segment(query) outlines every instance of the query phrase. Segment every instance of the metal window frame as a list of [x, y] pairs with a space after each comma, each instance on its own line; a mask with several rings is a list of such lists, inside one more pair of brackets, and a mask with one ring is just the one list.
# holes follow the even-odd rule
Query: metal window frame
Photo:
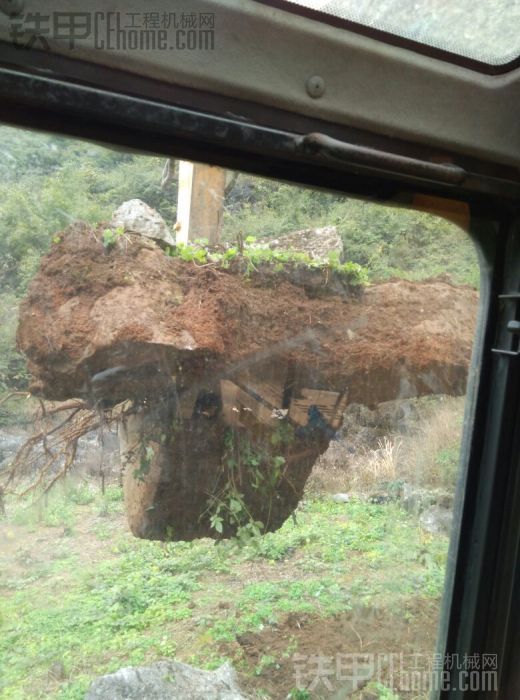
[[[123, 17], [130, 11], [143, 12], [138, 0], [117, 0], [108, 10], [101, 0], [92, 0], [87, 13], [92, 24], [89, 36], [70, 45], [66, 37], [50, 35], [48, 50], [15, 49], [12, 36], [12, 20], [0, 11], [0, 59], [18, 66], [23, 63], [36, 72], [58, 75], [72, 65], [69, 76], [79, 73], [88, 74], [93, 85], [101, 84], [95, 70], [120, 76], [115, 91], [132, 90], [139, 75], [143, 78], [137, 94], [153, 83], [156, 92], [150, 96], [191, 106], [222, 112], [218, 105], [229, 104], [227, 111], [246, 119], [255, 119], [261, 110], [263, 123], [269, 120], [271, 111], [278, 122], [285, 119], [288, 130], [297, 130], [294, 119], [328, 122], [326, 133], [333, 136], [332, 130], [353, 131], [353, 138], [341, 137], [354, 143], [358, 137], [405, 140], [411, 148], [429, 144], [432, 159], [444, 158], [448, 149], [463, 157], [508, 166], [516, 171], [520, 163], [520, 142], [516, 112], [512, 107], [520, 98], [520, 67], [500, 75], [490, 75], [391, 43], [390, 38], [368, 37], [355, 29], [351, 31], [252, 0], [190, 0], [190, 13], [212, 13], [215, 19], [214, 51], [134, 50], [125, 45], [101, 49], [97, 39], [104, 40], [109, 16]], [[23, 16], [49, 15], [49, 6], [44, 0], [23, 0]], [[181, 0], [160, 0], [153, 10], [181, 13], [186, 7]], [[77, 10], [72, 0], [60, 0], [50, 14]], [[313, 77], [319, 77], [326, 88], [321, 96], [314, 95], [308, 86]], [[105, 17], [100, 28], [95, 20], [100, 14]]]

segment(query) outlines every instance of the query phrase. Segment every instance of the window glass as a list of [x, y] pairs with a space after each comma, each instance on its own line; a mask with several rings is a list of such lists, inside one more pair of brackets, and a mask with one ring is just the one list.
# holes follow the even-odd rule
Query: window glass
[[490, 64], [499, 65], [516, 59], [520, 52], [520, 42], [516, 28], [520, 19], [520, 2], [516, 0], [487, 0], [477, 5], [469, 0], [442, 2], [435, 0], [309, 0], [288, 0], [288, 2], [323, 12], [337, 17], [355, 22]]
[[[457, 520], [454, 504], [467, 377], [478, 304], [479, 270], [463, 204], [444, 203], [447, 219], [430, 213], [440, 202], [417, 197], [417, 209], [403, 209], [197, 164], [132, 154], [64, 138], [0, 126], [0, 259], [0, 668], [0, 696], [7, 698], [81, 698], [98, 677], [125, 667], [148, 667], [164, 659], [211, 671], [230, 661], [244, 693], [259, 698], [331, 698], [362, 691], [378, 698], [428, 698], [438, 661], [435, 652], [450, 534]], [[176, 679], [175, 667], [162, 668], [161, 683]]]

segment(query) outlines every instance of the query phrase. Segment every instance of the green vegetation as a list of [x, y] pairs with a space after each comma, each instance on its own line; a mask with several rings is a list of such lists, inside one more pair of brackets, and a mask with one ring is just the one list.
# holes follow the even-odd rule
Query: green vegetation
[[242, 231], [259, 240], [276, 237], [297, 230], [328, 225], [335, 225], [343, 240], [345, 258], [367, 268], [370, 281], [384, 280], [393, 277], [418, 280], [442, 274], [449, 274], [454, 282], [478, 286], [479, 274], [475, 247], [465, 232], [451, 222], [427, 213], [350, 198], [334, 194], [295, 187], [287, 184], [241, 175], [230, 195], [225, 217], [224, 236], [234, 242]]
[[310, 700], [311, 696], [307, 690], [294, 689], [290, 691], [289, 698], [291, 700]]
[[211, 494], [206, 512], [200, 517], [208, 517], [212, 528], [219, 534], [230, 531], [235, 532], [239, 541], [260, 544], [259, 537], [266, 527], [265, 523], [255, 520], [248, 509], [243, 495], [239, 489], [239, 484], [245, 483], [260, 495], [263, 502], [268, 504], [268, 511], [271, 511], [272, 502], [277, 492], [277, 487], [282, 476], [282, 469], [286, 460], [282, 454], [273, 454], [272, 448], [282, 448], [293, 440], [293, 429], [290, 425], [282, 426], [271, 435], [269, 445], [253, 444], [247, 436], [228, 427], [224, 437], [224, 451], [221, 466], [223, 484], [216, 493]]
[[166, 247], [166, 253], [171, 257], [176, 257], [188, 262], [193, 262], [201, 265], [214, 264], [224, 268], [229, 268], [232, 263], [242, 264], [243, 270], [247, 277], [264, 265], [274, 266], [275, 272], [281, 272], [286, 269], [305, 268], [327, 272], [332, 272], [343, 278], [351, 285], [359, 285], [368, 282], [368, 274], [366, 269], [354, 262], [341, 263], [339, 253], [331, 253], [326, 261], [314, 259], [306, 253], [294, 250], [278, 250], [255, 244], [256, 238], [248, 236], [241, 250], [236, 247], [230, 247], [223, 252], [213, 251], [200, 242], [190, 245], [180, 244], [174, 247]]
[[109, 228], [105, 228], [103, 232], [103, 246], [108, 250], [114, 247], [119, 239], [124, 233], [124, 227], [119, 227], [114, 230]]
[[[213, 669], [229, 657], [244, 675], [262, 682], [281, 658], [267, 651], [253, 661], [236, 652], [237, 640], [243, 634], [274, 630], [290, 615], [310, 615], [328, 619], [353, 609], [381, 610], [385, 618], [404, 609], [411, 600], [439, 600], [442, 590], [448, 538], [425, 536], [411, 516], [395, 504], [376, 505], [353, 498], [347, 505], [319, 499], [308, 500], [298, 512], [298, 526], [291, 519], [277, 532], [241, 546], [237, 540], [166, 543], [136, 540], [121, 528], [121, 491], [113, 485], [102, 495], [87, 483], [73, 488], [65, 484], [52, 495], [46, 508], [27, 508], [8, 503], [8, 519], [4, 524], [6, 538], [17, 538], [12, 554], [6, 551], [0, 569], [0, 668], [0, 695], [7, 700], [44, 697], [80, 700], [93, 676], [127, 665], [140, 664], [172, 656], [189, 663]], [[65, 676], [49, 682], [49, 669], [56, 663], [63, 664]], [[298, 636], [287, 638], [287, 659], [298, 650]], [[293, 691], [293, 697], [314, 697]], [[250, 573], [258, 568], [262, 576]]]

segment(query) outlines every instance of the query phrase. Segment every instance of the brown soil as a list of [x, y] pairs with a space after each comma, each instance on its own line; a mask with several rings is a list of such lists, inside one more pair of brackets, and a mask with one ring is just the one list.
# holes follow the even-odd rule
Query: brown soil
[[[104, 250], [100, 233], [83, 225], [68, 230], [45, 258], [20, 311], [18, 346], [29, 357], [33, 393], [52, 399], [119, 394], [116, 398], [130, 398], [144, 386], [164, 386], [170, 373], [180, 368], [186, 377], [200, 381], [201, 376], [239, 372], [261, 362], [296, 363], [301, 383], [335, 391], [348, 387], [349, 401], [373, 404], [407, 395], [445, 392], [458, 395], [464, 391], [476, 315], [477, 293], [472, 289], [438, 281], [415, 283], [399, 280], [370, 286], [360, 295], [309, 296], [309, 290], [288, 280], [286, 275], [259, 275], [249, 278], [210, 266], [200, 266], [167, 257], [153, 242], [138, 236], [125, 236], [114, 250]], [[120, 366], [153, 368], [148, 376], [131, 384], [127, 375], [123, 387], [108, 378], [94, 387], [91, 381], [94, 374]]]
[[[251, 632], [240, 635], [235, 643], [222, 645], [222, 652], [247, 669], [241, 683], [252, 691], [262, 689], [268, 692], [270, 697], [283, 700], [296, 685], [298, 665], [301, 670], [302, 686], [312, 688], [311, 697], [317, 700], [347, 697], [373, 699], [379, 696], [364, 688], [369, 680], [378, 681], [389, 687], [393, 684], [406, 688], [399, 677], [401, 669], [405, 672], [413, 667], [412, 656], [418, 666], [422, 661], [425, 669], [434, 649], [439, 605], [437, 600], [419, 598], [408, 600], [404, 607], [393, 610], [364, 607], [325, 619], [315, 615], [289, 613], [280, 623], [257, 633]], [[355, 690], [348, 678], [354, 658], [362, 668], [358, 692], [350, 695]], [[417, 698], [417, 693], [400, 690], [400, 698]], [[323, 657], [323, 674], [319, 677], [316, 656]], [[371, 675], [368, 670], [372, 664], [375, 672]], [[266, 656], [275, 661], [265, 663]]]

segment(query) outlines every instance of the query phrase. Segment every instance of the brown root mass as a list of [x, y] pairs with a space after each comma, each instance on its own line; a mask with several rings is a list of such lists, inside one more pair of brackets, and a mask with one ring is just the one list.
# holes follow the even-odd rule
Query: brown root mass
[[[131, 427], [123, 426], [123, 456], [127, 463], [125, 490], [131, 527], [139, 536], [189, 538], [211, 533], [210, 517], [234, 490], [242, 496], [246, 512], [268, 529], [277, 528], [296, 506], [313, 463], [339, 427], [346, 401], [373, 405], [386, 400], [432, 393], [464, 393], [476, 314], [477, 292], [436, 280], [417, 283], [397, 280], [352, 290], [335, 273], [294, 268], [276, 273], [270, 268], [254, 269], [249, 276], [213, 264], [201, 265], [169, 257], [153, 241], [134, 235], [125, 235], [108, 251], [102, 244], [102, 232], [79, 224], [65, 232], [44, 260], [21, 307], [17, 344], [28, 359], [34, 395], [53, 400], [80, 398], [91, 405], [105, 407], [130, 399], [136, 408]], [[231, 458], [223, 443], [230, 430], [239, 448], [256, 454], [254, 468], [241, 453]], [[269, 476], [274, 455], [283, 466], [273, 480]], [[222, 526], [225, 535], [241, 525], [232, 518]]]

